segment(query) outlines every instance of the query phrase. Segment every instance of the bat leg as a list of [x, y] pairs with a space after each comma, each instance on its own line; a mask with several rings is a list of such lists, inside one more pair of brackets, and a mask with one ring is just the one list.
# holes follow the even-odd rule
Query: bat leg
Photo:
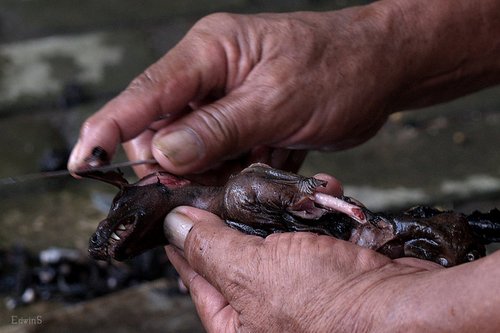
[[314, 202], [319, 205], [329, 210], [343, 213], [347, 215], [359, 223], [364, 224], [368, 222], [367, 217], [362, 207], [338, 197], [333, 196], [323, 193], [314, 193]]

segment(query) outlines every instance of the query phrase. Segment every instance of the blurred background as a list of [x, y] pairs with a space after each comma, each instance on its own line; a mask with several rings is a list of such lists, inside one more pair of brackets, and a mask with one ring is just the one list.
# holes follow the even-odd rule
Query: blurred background
[[[64, 168], [82, 121], [125, 87], [137, 75], [174, 45], [197, 20], [207, 14], [219, 11], [246, 13], [305, 10], [329, 10], [367, 3], [371, 1], [297, 0], [191, 0], [177, 1], [143, 0], [74, 1], [52, 0], [0, 0], [0, 178], [23, 174]], [[151, 332], [203, 332], [188, 296], [179, 293], [174, 273], [161, 253], [155, 252], [128, 264], [91, 263], [85, 255], [88, 239], [99, 221], [105, 216], [116, 190], [100, 183], [63, 177], [0, 186], [0, 332], [50, 332], [54, 331], [89, 332], [133, 332], [144, 330]], [[331, 173], [344, 183], [346, 194], [357, 198], [373, 210], [397, 210], [420, 204], [431, 204], [468, 213], [475, 209], [486, 210], [500, 206], [500, 155], [496, 146], [500, 137], [500, 87], [495, 87], [458, 100], [421, 111], [394, 114], [376, 137], [360, 147], [348, 151], [328, 154], [315, 152], [310, 153], [301, 172], [308, 176], [320, 171]], [[115, 160], [125, 160], [122, 153]]]

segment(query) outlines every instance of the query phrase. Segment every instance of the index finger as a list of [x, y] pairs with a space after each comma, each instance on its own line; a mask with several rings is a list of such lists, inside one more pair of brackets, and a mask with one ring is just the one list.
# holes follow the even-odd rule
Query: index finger
[[114, 154], [117, 144], [132, 139], [144, 131], [155, 121], [172, 117], [186, 107], [190, 101], [202, 98], [204, 94], [215, 88], [219, 77], [225, 74], [225, 67], [219, 63], [225, 58], [221, 55], [222, 49], [215, 43], [212, 48], [210, 56], [199, 55], [204, 46], [200, 44], [196, 47], [189, 39], [182, 41], [161, 59], [132, 81], [126, 89], [91, 117], [82, 125], [78, 141], [71, 155], [68, 165], [69, 170], [83, 169], [88, 167], [85, 161], [95, 147], [101, 147], [110, 157]]

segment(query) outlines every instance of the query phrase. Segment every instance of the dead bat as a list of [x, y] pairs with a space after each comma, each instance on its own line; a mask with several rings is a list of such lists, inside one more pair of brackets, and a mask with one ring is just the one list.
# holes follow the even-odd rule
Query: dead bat
[[108, 215], [99, 225], [89, 242], [89, 252], [92, 257], [103, 260], [111, 258], [121, 260], [133, 257], [149, 249], [168, 243], [163, 231], [163, 221], [167, 214], [176, 207], [186, 205], [210, 211], [225, 220], [228, 225], [245, 233], [265, 237], [272, 233], [280, 232], [303, 231], [327, 235], [352, 242], [361, 246], [375, 250], [392, 258], [413, 257], [432, 261], [447, 267], [475, 260], [485, 256], [485, 244], [500, 241], [500, 211], [495, 209], [486, 214], [475, 212], [469, 216], [451, 211], [442, 211], [428, 207], [418, 207], [396, 214], [374, 213], [353, 199], [345, 196], [337, 197], [316, 191], [327, 182], [311, 177], [306, 177], [272, 168], [264, 164], [253, 164], [229, 179], [225, 186], [203, 186], [165, 172], [159, 172], [148, 175], [134, 184], [129, 184], [119, 172], [86, 171], [82, 176], [107, 182], [119, 188], [119, 192], [114, 199]]

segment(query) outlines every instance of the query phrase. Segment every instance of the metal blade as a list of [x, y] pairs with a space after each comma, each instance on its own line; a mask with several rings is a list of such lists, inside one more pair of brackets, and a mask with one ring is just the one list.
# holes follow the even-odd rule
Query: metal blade
[[[60, 177], [67, 176], [72, 173], [68, 170], [56, 170], [58, 171], [53, 171], [34, 173], [15, 176], [10, 177], [0, 178], [0, 185], [4, 185], [15, 184], [21, 182], [31, 181], [40, 179]], [[121, 168], [144, 164], [157, 164], [156, 160], [152, 159], [145, 160], [141, 160], [121, 162], [111, 164], [92, 168], [81, 170], [76, 171], [82, 173], [89, 171], [101, 171], [103, 172], [112, 170], [117, 168]]]

